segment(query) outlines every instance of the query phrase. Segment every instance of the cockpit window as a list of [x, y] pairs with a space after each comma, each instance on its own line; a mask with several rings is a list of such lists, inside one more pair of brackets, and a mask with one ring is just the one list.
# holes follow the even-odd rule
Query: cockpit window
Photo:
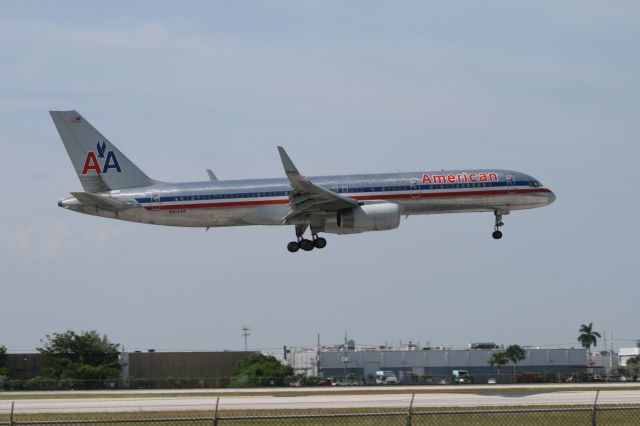
[[529, 186], [536, 188], [541, 187], [542, 185], [539, 181], [535, 180], [531, 180], [528, 182]]

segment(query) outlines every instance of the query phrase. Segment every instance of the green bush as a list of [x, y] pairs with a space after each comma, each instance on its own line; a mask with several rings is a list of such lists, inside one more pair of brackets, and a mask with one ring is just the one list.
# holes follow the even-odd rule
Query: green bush
[[[53, 389], [94, 389], [103, 388], [119, 381], [121, 368], [119, 361], [119, 345], [110, 342], [105, 335], [101, 336], [96, 331], [82, 332], [78, 334], [71, 330], [61, 333], [54, 333], [53, 336], [47, 335], [42, 348], [38, 348], [42, 358], [42, 377], [49, 379], [54, 383], [47, 385]], [[40, 381], [34, 381], [34, 385], [45, 385]]]
[[302, 381], [304, 386], [317, 386], [319, 382], [319, 377], [315, 376], [305, 376]]
[[433, 383], [433, 378], [434, 378], [433, 374], [428, 373], [423, 375], [422, 374], [421, 379], [422, 383], [429, 383], [427, 384]]
[[293, 367], [283, 364], [274, 357], [261, 354], [252, 354], [242, 359], [236, 363], [233, 372], [232, 385], [242, 387], [251, 387], [256, 386], [260, 387], [271, 386], [283, 386], [289, 383], [289, 380], [294, 376]]
[[588, 372], [585, 370], [580, 370], [575, 373], [576, 380], [580, 382], [584, 382], [588, 381]]
[[554, 371], [543, 371], [542, 374], [542, 378], [543, 382], [548, 383], [553, 383], [558, 382], [558, 373]]

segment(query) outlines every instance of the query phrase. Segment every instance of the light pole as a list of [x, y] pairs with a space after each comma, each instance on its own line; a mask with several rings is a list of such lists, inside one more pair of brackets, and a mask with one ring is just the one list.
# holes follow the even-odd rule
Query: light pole
[[242, 336], [244, 337], [244, 351], [247, 352], [248, 345], [247, 344], [248, 338], [250, 335], [250, 333], [249, 333], [251, 329], [249, 327], [243, 326], [245, 327], [242, 327], [243, 332]]

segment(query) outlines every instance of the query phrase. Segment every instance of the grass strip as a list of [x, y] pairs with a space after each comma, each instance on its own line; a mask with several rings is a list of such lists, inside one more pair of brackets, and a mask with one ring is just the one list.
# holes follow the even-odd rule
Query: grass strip
[[[481, 425], [510, 424], [526, 425], [549, 424], [589, 424], [591, 419], [591, 407], [587, 405], [580, 406], [539, 406], [509, 407], [449, 407], [421, 408], [412, 416], [412, 425], [454, 425], [477, 424]], [[325, 409], [222, 411], [218, 413], [219, 425], [292, 425], [353, 425], [406, 424], [406, 410], [381, 409], [376, 410], [366, 409]], [[168, 424], [210, 425], [213, 417], [213, 411], [157, 411], [152, 412], [43, 414], [17, 415], [13, 418], [17, 426], [22, 422], [64, 422], [71, 425], [75, 421], [90, 421], [95, 425], [120, 424], [139, 424], [140, 421], [169, 420]], [[606, 410], [609, 406], [600, 406], [597, 413], [598, 421], [608, 425], [637, 425], [640, 417], [640, 407], [635, 406], [635, 410]], [[617, 409], [631, 406], [616, 405]], [[0, 422], [6, 421], [0, 416]]]

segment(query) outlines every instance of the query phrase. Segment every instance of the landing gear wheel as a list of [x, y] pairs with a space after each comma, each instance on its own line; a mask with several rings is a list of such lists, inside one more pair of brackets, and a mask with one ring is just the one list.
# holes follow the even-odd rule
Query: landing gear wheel
[[497, 240], [501, 239], [502, 237], [502, 232], [500, 231], [500, 227], [504, 226], [504, 222], [503, 224], [502, 219], [503, 213], [508, 215], [508, 212], [506, 212], [495, 210], [494, 213], [495, 219], [494, 232], [492, 233], [492, 237]]
[[326, 247], [327, 243], [326, 239], [321, 237], [320, 237], [316, 239], [315, 238], [314, 243], [315, 247], [319, 249]]
[[315, 246], [314, 242], [312, 240], [304, 239], [300, 241], [300, 248], [301, 248], [305, 251], [312, 251]]
[[300, 249], [300, 245], [298, 242], [294, 241], [287, 243], [287, 249], [288, 251], [293, 253], [298, 251]]

